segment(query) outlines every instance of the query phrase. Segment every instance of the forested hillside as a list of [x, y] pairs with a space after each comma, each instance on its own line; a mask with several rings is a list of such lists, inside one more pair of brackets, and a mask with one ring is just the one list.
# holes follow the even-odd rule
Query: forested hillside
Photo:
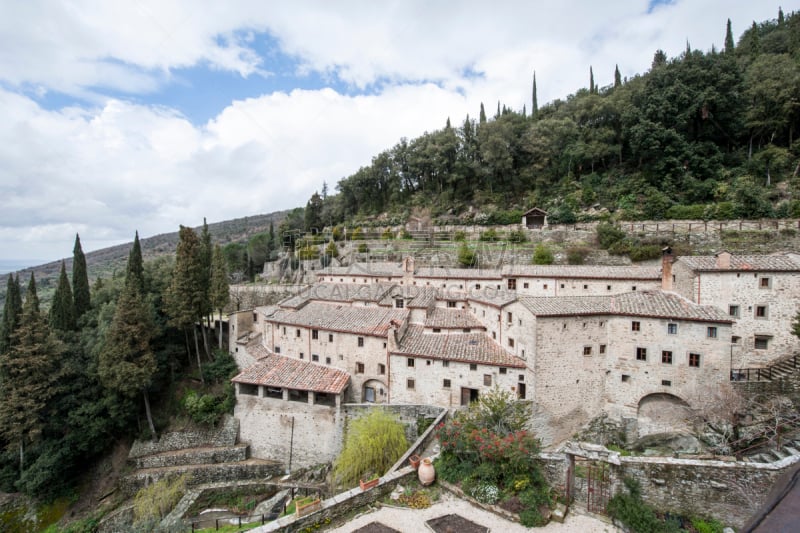
[[612, 215], [624, 219], [717, 218], [800, 216], [796, 187], [800, 149], [795, 135], [800, 118], [800, 13], [779, 14], [776, 19], [752, 25], [735, 43], [730, 24], [719, 31], [725, 46], [720, 50], [700, 51], [687, 44], [684, 54], [671, 59], [658, 49], [649, 72], [624, 80], [616, 70], [613, 85], [598, 87], [587, 64], [587, 85], [565, 99], [538, 106], [536, 85], [548, 82], [533, 75], [531, 103], [518, 111], [499, 104], [489, 117], [482, 103], [477, 119], [469, 116], [444, 128], [398, 144], [374, 157], [370, 165], [339, 181], [335, 195], [315, 194], [306, 207], [307, 227], [357, 220], [387, 212], [391, 222], [399, 222], [416, 209], [428, 210], [436, 221], [518, 223], [519, 210], [535, 206], [549, 210], [553, 222]]

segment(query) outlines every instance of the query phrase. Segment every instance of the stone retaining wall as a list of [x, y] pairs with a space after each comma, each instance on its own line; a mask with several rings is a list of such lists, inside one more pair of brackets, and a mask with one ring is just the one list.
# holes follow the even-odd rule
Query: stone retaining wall
[[236, 462], [245, 461], [247, 458], [247, 452], [248, 446], [244, 444], [234, 446], [214, 448], [192, 449], [163, 454], [140, 457], [135, 459], [135, 468], [139, 469], [152, 468], [159, 468], [179, 466]]
[[122, 494], [127, 497], [132, 497], [143, 487], [167, 477], [177, 476], [187, 473], [191, 475], [187, 485], [192, 486], [217, 482], [251, 480], [258, 480], [265, 481], [274, 477], [283, 476], [283, 464], [270, 462], [271, 463], [233, 463], [191, 466], [180, 468], [174, 468], [161, 470], [139, 471], [120, 479], [119, 487]]
[[414, 404], [381, 404], [363, 403], [361, 404], [345, 404], [342, 410], [345, 417], [345, 425], [350, 420], [358, 417], [370, 410], [377, 408], [383, 409], [392, 414], [398, 417], [399, 421], [404, 425], [407, 440], [411, 443], [416, 441], [420, 436], [417, 430], [417, 422], [420, 417], [433, 420], [439, 417], [444, 408], [434, 406]]
[[129, 460], [150, 455], [190, 448], [197, 448], [209, 446], [221, 447], [226, 446], [232, 446], [236, 444], [239, 430], [239, 422], [233, 417], [226, 414], [220, 427], [208, 430], [196, 430], [173, 432], [164, 434], [156, 441], [145, 441], [135, 440], [128, 456]]

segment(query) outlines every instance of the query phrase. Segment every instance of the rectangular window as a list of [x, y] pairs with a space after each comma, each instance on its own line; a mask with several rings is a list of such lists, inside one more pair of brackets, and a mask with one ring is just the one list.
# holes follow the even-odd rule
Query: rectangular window
[[285, 335], [286, 335], [286, 329], [285, 325], [282, 329], [282, 334]]
[[447, 389], [451, 388], [451, 380], [449, 379], [443, 379], [443, 388]]
[[300, 337], [301, 335], [301, 331], [300, 329], [296, 329], [296, 337]]
[[584, 346], [583, 349], [583, 355], [586, 356], [591, 356], [592, 354], [592, 347], [590, 346]]
[[771, 286], [771, 278], [767, 277], [763, 277], [759, 279], [759, 288], [766, 289], [770, 288]]
[[313, 331], [312, 329], [312, 340], [318, 340], [319, 334], [318, 330], [314, 329]]
[[767, 306], [765, 305], [757, 305], [755, 311], [755, 317], [758, 318], [767, 318], [768, 314]]
[[671, 385], [671, 381], [669, 380], [662, 380], [661, 383], [662, 386], [670, 387]]
[[733, 317], [739, 317], [740, 315], [740, 310], [739, 305], [729, 305], [729, 315]]
[[662, 350], [662, 363], [665, 364], [672, 364], [673, 360], [673, 355], [672, 351], [668, 351], [664, 350], [663, 352]]
[[699, 367], [700, 365], [700, 354], [694, 353], [690, 353], [689, 356], [689, 366], [692, 367]]
[[415, 389], [415, 380], [412, 378], [408, 378], [407, 381], [407, 389]]
[[312, 354], [312, 361], [317, 362], [319, 361], [319, 355], [317, 354]]
[[334, 338], [333, 334], [329, 334], [328, 337], [328, 342], [333, 342], [333, 338]]
[[529, 288], [529, 284], [528, 282], [524, 282], [523, 284], [523, 288], [527, 289]]
[[364, 363], [360, 362], [356, 362], [356, 368], [355, 373], [358, 374], [363, 374], [365, 370], [365, 366]]
[[561, 283], [560, 286], [561, 289], [564, 289], [565, 288], [565, 284]]
[[478, 290], [482, 287], [481, 286], [480, 284], [475, 284], [475, 289]]
[[513, 316], [511, 312], [508, 312], [507, 315], [507, 323], [510, 324], [513, 322]]
[[358, 347], [363, 347], [364, 345], [364, 338], [362, 337], [358, 337], [357, 341]]
[[378, 364], [378, 374], [381, 375], [385, 375], [385, 372], [386, 368], [384, 364]]
[[622, 374], [621, 377], [621, 381], [624, 382], [629, 382], [630, 380], [630, 375], [624, 374]]
[[548, 284], [544, 283], [546, 284], [543, 284], [543, 290], [548, 290]]
[[741, 337], [739, 336], [732, 336], [731, 339], [731, 343], [734, 344], [738, 344], [741, 339]]
[[413, 358], [408, 358], [407, 361], [407, 366], [410, 367], [414, 367], [415, 365], [415, 359]]
[[632, 286], [631, 290], [634, 291], [636, 291], [637, 290], [637, 286]]
[[462, 331], [464, 333], [469, 333], [471, 332], [471, 328], [463, 328]]
[[491, 386], [492, 384], [492, 378], [491, 374], [484, 374], [483, 377], [483, 382], [484, 386]]
[[508, 343], [508, 346], [512, 348], [514, 347], [515, 342], [513, 338], [509, 338], [507, 339]]
[[768, 349], [769, 340], [769, 336], [755, 336], [754, 343], [754, 348], [760, 350], [764, 350]]
[[399, 309], [405, 308], [404, 307], [404, 300], [402, 299], [396, 299], [395, 302], [395, 307]]
[[607, 285], [607, 291], [611, 291], [612, 290], [612, 286], [611, 285]]
[[647, 349], [642, 347], [637, 347], [636, 350], [636, 360], [645, 361], [647, 360]]
[[606, 346], [605, 344], [601, 344], [599, 347], [599, 354], [605, 354], [606, 352]]
[[503, 367], [501, 367], [499, 368], [499, 372], [502, 376], [503, 375], [507, 374], [507, 368]]
[[584, 290], [587, 290], [588, 288], [588, 284], [584, 284], [583, 287]]
[[707, 327], [707, 337], [710, 338], [717, 338], [717, 327]]
[[280, 346], [276, 346], [278, 345], [274, 346], [274, 353], [279, 354], [281, 353], [281, 349]]
[[256, 322], [258, 321], [258, 314], [254, 312], [253, 315], [253, 321]]
[[442, 367], [446, 368], [449, 367], [449, 361], [445, 360], [443, 361], [442, 362]]
[[510, 278], [509, 280], [508, 278], [508, 283], [507, 285], [509, 290], [516, 290], [516, 279]]
[[677, 334], [678, 325], [675, 323], [668, 323], [668, 329], [667, 333], [673, 335]]
[[477, 369], [477, 364], [471, 363], [470, 366], [470, 370], [472, 371], [476, 371]]
[[331, 363], [331, 359], [330, 357], [326, 357], [325, 361], [327, 365], [330, 365]]
[[440, 333], [441, 331], [441, 329], [439, 328], [433, 328], [432, 331], [434, 333]]
[[524, 378], [525, 378], [524, 374], [519, 374], [518, 377], [518, 381], [520, 382], [524, 382]]
[[299, 358], [302, 359], [304, 359], [304, 353], [302, 352], [299, 353]]
[[631, 324], [631, 330], [634, 331], [640, 331], [640, 322], [638, 321], [632, 321]]
[[456, 302], [454, 301], [448, 301], [447, 303], [447, 307], [450, 308], [456, 308]]

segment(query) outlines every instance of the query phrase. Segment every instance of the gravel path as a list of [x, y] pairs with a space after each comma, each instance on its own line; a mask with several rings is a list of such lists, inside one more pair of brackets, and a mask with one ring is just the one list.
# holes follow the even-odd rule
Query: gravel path
[[618, 528], [596, 517], [576, 512], [574, 507], [570, 509], [564, 524], [551, 522], [543, 528], [527, 528], [517, 523], [508, 521], [498, 516], [471, 505], [467, 502], [459, 499], [448, 493], [442, 493], [442, 499], [427, 509], [418, 510], [385, 506], [357, 516], [345, 525], [328, 531], [338, 533], [350, 533], [373, 522], [381, 523], [403, 533], [423, 533], [430, 530], [425, 522], [430, 519], [450, 514], [457, 514], [471, 521], [489, 528], [491, 532], [498, 533], [544, 532], [551, 533], [621, 533]]

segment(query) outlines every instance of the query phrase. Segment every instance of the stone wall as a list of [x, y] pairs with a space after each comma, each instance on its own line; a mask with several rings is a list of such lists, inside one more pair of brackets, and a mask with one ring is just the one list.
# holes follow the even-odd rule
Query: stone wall
[[129, 459], [133, 459], [170, 451], [211, 446], [221, 447], [226, 446], [232, 446], [236, 444], [239, 430], [239, 421], [232, 416], [225, 416], [220, 427], [207, 430], [192, 430], [172, 432], [162, 435], [158, 441], [144, 441], [136, 440], [133, 444], [129, 453]]
[[[414, 405], [393, 404], [377, 406], [396, 416], [404, 426], [408, 443], [414, 443], [420, 436], [417, 430], [418, 420], [424, 418], [432, 421], [438, 418], [444, 409], [440, 407], [429, 405]], [[377, 407], [373, 404], [347, 404], [343, 406], [343, 413], [347, 422], [362, 415]]]
[[200, 464], [235, 462], [243, 461], [247, 459], [247, 454], [248, 446], [244, 444], [230, 447], [189, 450], [185, 452], [180, 452], [161, 454], [135, 458], [135, 468], [139, 469], [148, 468], [159, 468]]

